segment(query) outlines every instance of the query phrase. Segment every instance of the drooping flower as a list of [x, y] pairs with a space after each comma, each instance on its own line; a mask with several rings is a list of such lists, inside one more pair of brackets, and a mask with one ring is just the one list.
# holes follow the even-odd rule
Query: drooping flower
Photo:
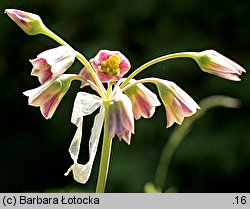
[[30, 60], [33, 66], [32, 70], [31, 75], [36, 76], [37, 76], [41, 84], [43, 84], [48, 81], [53, 80], [57, 78], [65, 72], [73, 63], [75, 59], [76, 53], [71, 47], [65, 46], [60, 46], [55, 48], [47, 50], [39, 54], [36, 59], [34, 59]]
[[71, 82], [74, 78], [77, 75], [69, 74], [64, 74], [59, 77], [55, 80], [48, 82], [47, 82], [39, 87], [26, 91], [22, 94], [29, 97], [28, 100], [29, 105], [37, 107], [40, 107], [41, 112], [43, 116], [47, 119], [51, 118], [56, 110], [59, 104], [63, 97], [67, 92], [70, 86]]
[[118, 51], [100, 50], [97, 55], [93, 58], [92, 63], [93, 66], [99, 78], [102, 82], [115, 81], [116, 81], [123, 77], [124, 74], [127, 73], [131, 66], [129, 61], [128, 60], [122, 53]]
[[129, 97], [122, 93], [119, 87], [115, 85], [115, 95], [113, 99], [110, 103], [109, 109], [108, 122], [109, 137], [112, 139], [115, 135], [116, 134], [120, 140], [123, 139], [128, 144], [130, 144], [131, 134], [134, 133], [134, 122], [132, 106], [131, 99], [130, 101]]
[[5, 12], [23, 31], [29, 35], [35, 35], [43, 33], [46, 29], [41, 19], [38, 15], [31, 13], [19, 10], [13, 9], [6, 9]]
[[203, 71], [208, 73], [213, 74], [222, 78], [234, 81], [238, 81], [242, 80], [238, 77], [244, 72], [246, 72], [245, 69], [233, 61], [213, 50], [206, 50], [198, 53], [194, 53], [197, 55], [194, 58], [200, 67]]
[[[148, 118], [152, 117], [155, 111], [155, 107], [161, 105], [156, 95], [142, 84], [141, 83], [137, 83], [139, 84], [136, 84], [127, 89], [124, 93], [129, 97], [132, 103], [133, 110], [133, 114], [136, 120], [140, 119], [141, 117]], [[133, 79], [129, 82], [132, 83], [136, 81]]]
[[165, 107], [166, 111], [167, 123], [166, 127], [168, 128], [173, 125], [174, 121], [178, 124], [182, 124], [184, 118], [192, 115], [198, 111], [196, 110], [200, 108], [198, 105], [190, 96], [174, 83], [166, 80], [158, 79], [154, 79], [159, 92], [160, 97]]

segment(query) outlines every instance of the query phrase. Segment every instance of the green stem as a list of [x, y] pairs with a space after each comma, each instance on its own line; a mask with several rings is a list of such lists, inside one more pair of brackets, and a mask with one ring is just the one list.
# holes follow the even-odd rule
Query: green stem
[[108, 172], [110, 157], [111, 152], [112, 140], [113, 139], [109, 138], [108, 131], [108, 116], [110, 101], [104, 101], [105, 112], [104, 131], [103, 141], [102, 145], [102, 149], [100, 165], [98, 178], [96, 190], [96, 193], [104, 193], [105, 191], [106, 184]]
[[175, 53], [167, 55], [162, 56], [154, 59], [144, 64], [138, 68], [122, 83], [120, 87], [121, 89], [126, 86], [129, 82], [130, 78], [131, 79], [139, 73], [150, 66], [160, 62], [165, 61], [170, 59], [179, 58], [187, 57], [188, 58], [194, 58], [196, 53], [194, 52], [182, 52], [180, 53]]
[[91, 74], [92, 78], [94, 79], [95, 83], [100, 91], [100, 93], [99, 93], [101, 97], [105, 100], [107, 99], [106, 96], [106, 91], [103, 85], [97, 76], [97, 75], [91, 65], [88, 61], [81, 53], [77, 52], [76, 58], [88, 69]]
[[43, 34], [51, 38], [60, 44], [64, 46], [68, 46], [72, 48], [71, 46], [57, 35], [54, 33], [49, 29], [45, 26], [44, 31], [43, 29]]
[[[106, 99], [106, 91], [103, 85], [99, 79], [98, 78], [93, 68], [87, 59], [80, 53], [76, 51], [76, 58], [88, 69], [91, 74], [98, 89], [99, 89], [98, 92], [103, 99]], [[51, 38], [60, 44], [64, 46], [66, 46], [70, 47], [75, 51], [70, 45], [53, 32], [47, 28], [43, 31], [43, 34]]]
[[181, 126], [177, 126], [172, 133], [168, 141], [162, 151], [158, 166], [156, 171], [155, 180], [154, 180], [156, 188], [162, 191], [165, 184], [165, 182], [173, 155], [185, 137], [191, 130], [193, 123], [203, 116], [209, 109], [217, 107], [236, 108], [239, 106], [239, 101], [236, 99], [225, 96], [221, 96], [219, 95], [217, 96], [213, 96], [203, 99], [199, 104], [201, 108], [198, 112], [191, 117], [185, 119], [182, 125]]
[[[97, 92], [98, 92], [100, 96], [101, 93], [100, 90], [98, 88], [95, 84], [96, 83], [91, 82], [93, 81], [87, 80], [77, 74], [73, 74], [75, 75], [71, 74], [74, 76], [70, 77], [74, 79], [74, 80], [78, 80], [79, 81], [88, 83], [91, 87], [93, 89]], [[69, 73], [68, 75], [70, 75]]]

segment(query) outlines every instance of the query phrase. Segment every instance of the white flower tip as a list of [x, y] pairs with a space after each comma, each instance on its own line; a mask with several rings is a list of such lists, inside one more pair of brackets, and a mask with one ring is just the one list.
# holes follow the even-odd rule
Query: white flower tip
[[24, 90], [23, 95], [28, 96], [29, 96], [29, 90], [26, 91], [25, 92]]
[[10, 13], [11, 11], [11, 9], [5, 9], [4, 11], [5, 15], [6, 13]]
[[31, 105], [32, 105], [33, 99], [32, 94], [33, 96], [33, 92], [32, 89], [30, 90], [26, 90], [28, 91], [23, 92], [23, 95], [28, 97], [28, 104]]

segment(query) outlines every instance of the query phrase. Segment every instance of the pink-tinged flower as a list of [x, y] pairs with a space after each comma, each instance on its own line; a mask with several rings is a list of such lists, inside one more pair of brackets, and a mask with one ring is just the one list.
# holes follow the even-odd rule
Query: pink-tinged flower
[[[94, 83], [94, 80], [91, 74], [87, 68], [85, 67], [80, 71], [79, 76], [86, 80], [88, 80]], [[82, 82], [82, 83], [80, 87], [80, 88], [84, 88], [84, 87], [89, 85], [87, 82], [83, 81]]]
[[29, 35], [34, 35], [38, 34], [43, 33], [46, 28], [43, 23], [41, 19], [38, 15], [31, 13], [19, 10], [13, 9], [6, 9], [5, 12], [23, 31]]
[[245, 69], [233, 61], [213, 50], [206, 50], [196, 54], [198, 56], [194, 57], [194, 58], [200, 67], [203, 71], [223, 78], [226, 79], [234, 81], [238, 81], [242, 80], [238, 77], [243, 73], [241, 72], [246, 72]]
[[130, 144], [131, 134], [132, 133], [134, 133], [134, 122], [132, 106], [130, 99], [124, 94], [123, 94], [118, 86], [116, 86], [115, 89], [116, 93], [113, 99], [110, 104], [109, 109], [108, 122], [109, 136], [112, 140], [113, 137], [114, 139], [115, 133], [121, 141], [122, 138], [128, 144]]
[[41, 84], [43, 84], [48, 81], [54, 80], [64, 73], [73, 63], [75, 59], [76, 53], [71, 47], [65, 46], [60, 46], [55, 48], [47, 50], [39, 54], [36, 59], [34, 59], [30, 60], [33, 66], [32, 70], [31, 75], [36, 76], [37, 76]]
[[47, 82], [39, 87], [26, 91], [22, 94], [29, 97], [28, 100], [29, 105], [37, 107], [40, 107], [41, 112], [43, 116], [47, 119], [51, 118], [52, 117], [64, 95], [65, 95], [69, 88], [72, 80], [74, 79], [75, 75], [65, 74], [64, 74], [55, 80], [50, 82]]
[[[140, 83], [137, 84], [130, 87], [124, 92], [130, 99], [132, 103], [133, 110], [133, 114], [136, 120], [140, 119], [141, 117], [148, 118], [152, 117], [155, 111], [155, 107], [161, 105], [156, 95], [142, 84]], [[130, 82], [131, 83], [135, 82], [136, 81], [132, 79]]]
[[116, 81], [123, 77], [124, 74], [127, 73], [131, 66], [129, 61], [122, 53], [118, 51], [100, 50], [97, 55], [93, 58], [92, 63], [93, 66], [96, 71], [99, 78], [102, 82], [115, 81]]
[[156, 84], [161, 98], [166, 110], [167, 124], [166, 126], [167, 128], [173, 125], [174, 121], [178, 124], [182, 124], [184, 118], [192, 115], [196, 113], [197, 109], [200, 109], [196, 102], [185, 92], [179, 87], [174, 83], [172, 82], [160, 79], [154, 79], [156, 80], [155, 84]]

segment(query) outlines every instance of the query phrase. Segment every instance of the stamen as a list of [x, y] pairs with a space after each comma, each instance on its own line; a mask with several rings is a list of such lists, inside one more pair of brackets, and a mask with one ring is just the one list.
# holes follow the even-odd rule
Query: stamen
[[119, 69], [120, 63], [120, 59], [119, 57], [115, 55], [111, 55], [108, 59], [104, 60], [101, 64], [100, 70], [105, 73], [111, 76], [118, 75], [119, 73], [120, 67]]

